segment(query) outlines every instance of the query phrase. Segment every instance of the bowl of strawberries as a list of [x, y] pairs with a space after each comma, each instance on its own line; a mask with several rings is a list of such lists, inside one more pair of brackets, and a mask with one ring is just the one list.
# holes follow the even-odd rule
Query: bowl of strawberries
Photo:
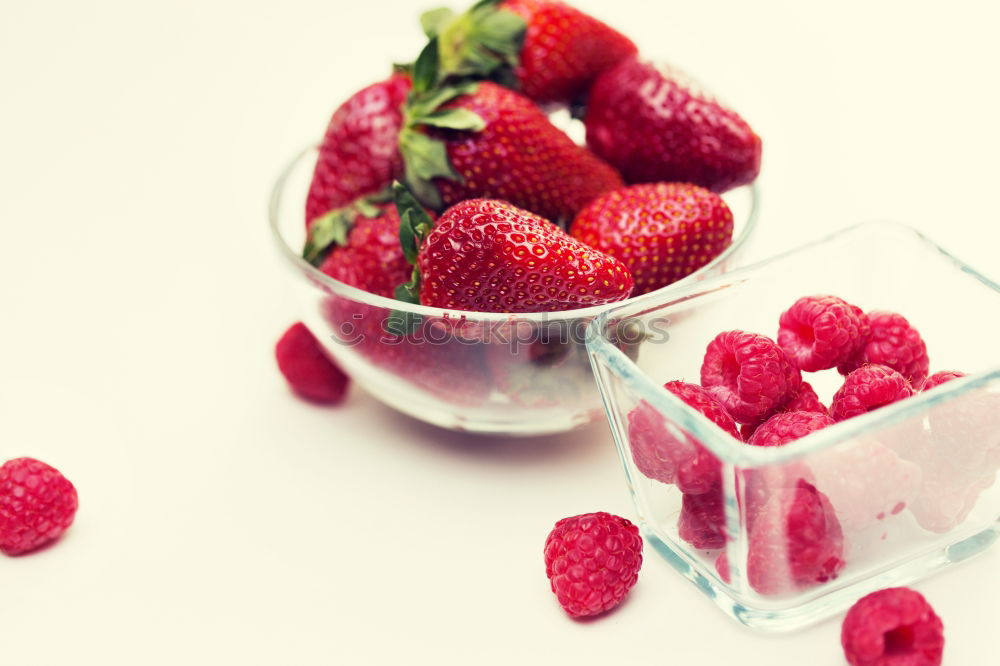
[[[907, 583], [984, 551], [1000, 538], [1000, 484], [1000, 373], [993, 333], [1000, 324], [1000, 287], [905, 225], [871, 222], [759, 263], [606, 310], [592, 321], [588, 343], [642, 530], [660, 554], [739, 622], [761, 629], [792, 629], [830, 616], [873, 590]], [[625, 355], [618, 342], [624, 328], [641, 341]]]
[[[565, 3], [534, 0], [486, 1], [460, 13], [436, 9], [420, 17], [428, 41], [411, 65], [395, 67], [390, 76], [355, 93], [334, 112], [321, 143], [303, 152], [285, 169], [271, 195], [270, 220], [276, 244], [297, 276], [302, 321], [277, 345], [278, 364], [296, 393], [318, 402], [339, 402], [348, 376], [385, 404], [426, 422], [457, 430], [526, 435], [560, 432], [604, 417], [583, 342], [587, 323], [610, 305], [717, 274], [734, 264], [755, 227], [762, 142], [745, 121], [676, 70], [640, 59], [637, 47], [620, 32]], [[638, 343], [623, 330], [619, 345], [626, 350]]]

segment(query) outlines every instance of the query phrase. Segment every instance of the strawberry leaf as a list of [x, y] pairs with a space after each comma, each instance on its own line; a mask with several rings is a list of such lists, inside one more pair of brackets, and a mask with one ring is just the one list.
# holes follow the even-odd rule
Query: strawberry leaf
[[462, 182], [462, 177], [454, 169], [448, 157], [444, 142], [417, 129], [421, 125], [425, 125], [458, 130], [481, 131], [486, 125], [480, 116], [465, 109], [440, 109], [439, 107], [457, 97], [475, 92], [479, 84], [473, 81], [450, 85], [441, 85], [419, 93], [411, 92], [404, 108], [404, 124], [399, 136], [399, 145], [404, 164], [405, 181], [419, 200], [430, 208], [437, 209], [441, 208], [441, 197], [432, 181], [437, 177]]
[[433, 38], [440, 34], [442, 28], [454, 18], [455, 14], [450, 8], [439, 8], [424, 12], [420, 17], [421, 26], [423, 31], [428, 38]]
[[445, 129], [480, 131], [485, 128], [486, 124], [482, 117], [470, 110], [461, 108], [434, 111], [420, 118], [420, 123]]
[[438, 83], [439, 71], [439, 61], [438, 38], [431, 38], [420, 53], [413, 66], [412, 89], [413, 94], [418, 95], [432, 89]]
[[467, 12], [453, 19], [439, 29], [436, 39], [440, 42], [436, 48], [441, 71], [444, 76], [473, 76], [479, 78], [491, 78], [499, 69], [511, 69], [518, 64], [527, 25], [523, 18], [512, 12], [498, 7], [496, 1], [478, 2]]
[[[508, 56], [504, 61], [514, 65], [523, 45], [523, 39], [526, 26], [525, 20], [512, 12], [503, 10], [486, 13], [481, 20], [477, 22], [475, 35], [484, 47], [504, 56]], [[511, 61], [510, 56], [514, 56], [515, 60]]]
[[335, 209], [315, 219], [309, 227], [308, 237], [303, 252], [303, 258], [311, 264], [318, 265], [329, 247], [334, 244], [342, 246], [347, 244], [347, 236], [354, 219], [354, 212], [348, 207]]
[[[423, 320], [421, 315], [400, 310], [392, 310], [389, 315], [383, 322], [383, 329], [388, 333], [399, 336], [405, 336], [414, 332]], [[415, 266], [411, 279], [408, 283], [396, 287], [394, 295], [397, 300], [413, 304], [419, 304], [419, 295], [420, 275]]]
[[436, 112], [442, 105], [460, 96], [473, 93], [478, 89], [478, 82], [467, 82], [459, 84], [440, 86], [411, 97], [404, 110], [405, 116], [404, 124], [411, 127], [421, 124], [423, 118], [429, 114]]
[[[392, 192], [400, 219], [400, 241], [406, 260], [411, 264], [416, 264], [420, 245], [433, 227], [433, 221], [420, 205], [408, 189], [402, 184], [397, 182], [393, 184]], [[416, 279], [416, 271], [414, 271], [414, 279]]]
[[395, 288], [394, 297], [398, 300], [413, 304], [419, 304], [420, 275], [418, 270], [414, 268], [410, 281]]
[[433, 178], [440, 177], [461, 182], [461, 177], [451, 165], [444, 143], [412, 128], [404, 128], [400, 133], [400, 150], [403, 157], [406, 182], [418, 199], [429, 207], [436, 209], [441, 206], [440, 195], [432, 182]]
[[354, 207], [357, 213], [367, 218], [377, 218], [381, 213], [381, 209], [371, 200], [367, 198], [363, 198], [358, 200], [354, 203]]
[[348, 235], [359, 215], [368, 218], [377, 218], [383, 213], [377, 203], [386, 203], [388, 193], [383, 191], [356, 200], [347, 206], [329, 211], [314, 220], [309, 227], [307, 239], [303, 251], [303, 258], [308, 262], [318, 267], [331, 245], [346, 246], [348, 242]]

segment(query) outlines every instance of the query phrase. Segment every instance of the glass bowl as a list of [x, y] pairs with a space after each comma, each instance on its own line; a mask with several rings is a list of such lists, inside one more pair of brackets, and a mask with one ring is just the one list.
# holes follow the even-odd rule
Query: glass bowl
[[[361, 291], [323, 274], [299, 257], [305, 238], [304, 205], [318, 151], [313, 147], [300, 154], [280, 176], [270, 199], [270, 224], [277, 247], [296, 276], [300, 318], [355, 381], [378, 400], [417, 419], [449, 429], [475, 432], [518, 435], [537, 435], [565, 431], [604, 417], [584, 345], [585, 327], [603, 307], [594, 307], [565, 312], [510, 315], [445, 310], [408, 304]], [[734, 214], [734, 239], [730, 247], [712, 262], [684, 280], [690, 283], [724, 271], [736, 262], [753, 230], [757, 219], [757, 193], [754, 186], [741, 187], [724, 195]]]
[[[876, 222], [855, 227], [802, 248], [716, 278], [645, 296], [607, 310], [594, 319], [588, 331], [588, 347], [643, 532], [656, 551], [735, 619], [751, 627], [774, 630], [797, 628], [840, 611], [869, 591], [906, 583], [981, 552], [1000, 534], [1000, 486], [994, 483], [1000, 460], [1000, 370], [995, 333], [1000, 327], [1000, 287], [906, 226]], [[866, 310], [883, 309], [902, 313], [926, 340], [932, 371], [962, 370], [969, 376], [818, 431], [781, 447], [753, 447], [733, 438], [661, 386], [670, 380], [698, 383], [705, 347], [719, 332], [740, 329], [775, 337], [779, 314], [801, 296], [832, 293]], [[804, 375], [826, 404], [844, 379], [834, 369]], [[716, 477], [682, 476], [696, 467], [715, 470]], [[633, 343], [624, 349], [619, 341], [627, 336]]]

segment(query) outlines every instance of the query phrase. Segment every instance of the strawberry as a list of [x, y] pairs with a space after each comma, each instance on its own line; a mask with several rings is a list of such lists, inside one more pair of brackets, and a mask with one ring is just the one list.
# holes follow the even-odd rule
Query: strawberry
[[348, 205], [359, 197], [388, 187], [396, 175], [402, 172], [401, 160], [398, 150], [398, 136], [402, 121], [402, 107], [410, 87], [408, 75], [397, 73], [386, 80], [367, 87], [356, 93], [340, 106], [332, 116], [319, 151], [319, 155], [306, 203], [306, 219], [308, 223], [330, 210]]
[[422, 216], [404, 187], [397, 184], [395, 191], [402, 218], [401, 235], [404, 251], [416, 266], [411, 282], [397, 290], [398, 297], [435, 307], [486, 312], [524, 312], [559, 311], [614, 302], [629, 297], [633, 286], [632, 276], [621, 262], [575, 240], [551, 222], [503, 201], [484, 199], [472, 199], [458, 203], [443, 213], [433, 228], [430, 219]]
[[[440, 209], [470, 198], [501, 199], [553, 221], [568, 223], [580, 208], [600, 194], [624, 185], [617, 172], [550, 123], [547, 117], [526, 97], [494, 83], [484, 82], [451, 88], [431, 89], [429, 103], [415, 99], [408, 105], [400, 140], [407, 182], [419, 199], [431, 208]], [[435, 105], [439, 98], [463, 92], [439, 107]]]
[[582, 98], [594, 79], [604, 70], [638, 51], [633, 42], [604, 23], [564, 3], [539, 0], [489, 0], [478, 3], [465, 14], [456, 16], [446, 9], [425, 13], [421, 20], [429, 37], [438, 39], [442, 68], [447, 74], [506, 81], [536, 102], [573, 102]]
[[538, 102], [571, 102], [585, 96], [594, 79], [602, 72], [627, 57], [637, 53], [637, 48], [631, 40], [602, 22], [564, 3], [533, 0], [507, 0], [502, 6], [522, 17], [527, 25], [519, 63], [514, 72], [523, 94]]
[[686, 183], [657, 183], [635, 185], [601, 195], [581, 210], [571, 225], [570, 234], [587, 245], [619, 259], [629, 268], [635, 280], [635, 295], [646, 293], [677, 281], [705, 265], [718, 255], [730, 244], [733, 230], [733, 215], [720, 196], [706, 189]]
[[632, 183], [669, 181], [688, 182], [719, 192], [753, 181], [759, 173], [761, 157], [761, 140], [740, 116], [722, 106], [677, 70], [644, 62], [633, 56], [625, 59], [599, 76], [591, 88], [584, 119], [588, 146], [599, 156], [620, 170], [626, 181]]
[[399, 238], [400, 217], [395, 206], [376, 197], [357, 199], [352, 205], [330, 211], [315, 219], [310, 228], [304, 255], [305, 260], [318, 265], [321, 272], [348, 285], [382, 296], [392, 298], [395, 288], [410, 278], [411, 268], [403, 253]]

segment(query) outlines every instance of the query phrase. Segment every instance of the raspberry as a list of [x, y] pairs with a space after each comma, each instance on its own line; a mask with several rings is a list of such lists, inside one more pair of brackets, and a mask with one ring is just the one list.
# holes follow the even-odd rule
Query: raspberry
[[756, 446], [780, 446], [835, 423], [833, 419], [827, 415], [818, 412], [796, 411], [778, 413], [758, 427], [747, 443]]
[[709, 492], [697, 495], [683, 494], [682, 507], [678, 522], [678, 533], [681, 538], [696, 548], [708, 550], [721, 548], [726, 544], [725, 527], [725, 514], [722, 490], [717, 486]]
[[559, 520], [546, 539], [544, 554], [547, 576], [561, 606], [573, 617], [595, 615], [612, 609], [622, 601], [636, 581], [642, 561], [642, 542], [637, 527], [627, 519], [604, 512], [595, 512]]
[[[629, 414], [629, 439], [634, 461], [640, 472], [648, 477], [668, 484], [675, 483], [682, 492], [690, 494], [705, 493], [719, 483], [721, 466], [717, 458], [697, 441], [689, 436], [677, 436], [668, 431], [664, 417], [648, 403], [643, 402]], [[721, 404], [700, 386], [677, 381], [666, 383], [664, 387], [736, 439], [740, 439], [735, 423]]]
[[954, 371], [942, 371], [932, 375], [925, 380], [920, 388], [920, 391], [927, 391], [948, 381], [966, 376], [965, 373]]
[[777, 488], [760, 509], [750, 527], [747, 561], [747, 575], [751, 587], [761, 594], [777, 594], [802, 586], [833, 580], [844, 566], [842, 530], [829, 500], [811, 484], [800, 480], [795, 488]]
[[[814, 412], [829, 415], [829, 409], [823, 405], [813, 387], [807, 382], [803, 381], [797, 394], [780, 409], [769, 415], [768, 419], [777, 414], [796, 411]], [[748, 442], [760, 424], [745, 424], [740, 427], [740, 435]]]
[[842, 626], [841, 641], [847, 661], [853, 666], [936, 666], [941, 665], [944, 645], [943, 623], [923, 596], [914, 590], [900, 587], [880, 590], [863, 597], [848, 611]]
[[803, 462], [794, 461], [789, 463], [745, 470], [739, 474], [738, 479], [742, 493], [741, 505], [744, 509], [744, 518], [748, 529], [752, 530], [757, 517], [770, 498], [778, 491], [794, 489], [802, 482], [815, 487], [815, 479], [809, 466]]
[[787, 356], [774, 341], [762, 335], [740, 331], [728, 331], [720, 334], [709, 343], [701, 369], [701, 383], [726, 409], [737, 422], [754, 424], [763, 421], [769, 413], [781, 407], [795, 395], [801, 385], [801, 374]]
[[343, 401], [350, 379], [323, 351], [320, 344], [305, 325], [299, 322], [288, 329], [278, 342], [275, 349], [276, 359], [280, 370], [295, 393], [308, 400], [323, 404], [336, 404]]
[[[808, 482], [800, 478], [793, 487], [780, 487], [773, 485], [766, 500], [758, 508], [750, 507], [748, 513], [749, 542], [746, 571], [751, 587], [761, 594], [778, 594], [792, 589], [834, 579], [845, 565], [843, 558], [843, 533], [833, 508], [827, 497]], [[715, 567], [723, 582], [730, 582], [730, 568], [725, 552], [716, 557]], [[788, 479], [794, 476], [789, 469]]]
[[800, 370], [811, 372], [832, 368], [851, 359], [865, 345], [868, 332], [867, 316], [860, 309], [834, 296], [810, 296], [801, 298], [781, 315], [777, 340], [779, 345]]
[[861, 367], [848, 375], [843, 385], [834, 395], [831, 407], [831, 415], [837, 422], [857, 416], [911, 396], [913, 391], [909, 382], [902, 374], [885, 365], [872, 364]]
[[9, 555], [17, 555], [37, 549], [55, 540], [72, 524], [78, 505], [78, 496], [73, 484], [57, 470], [43, 462], [25, 457], [9, 460], [0, 467], [0, 550]]
[[[746, 470], [739, 475], [742, 482], [746, 521], [751, 530], [757, 515], [776, 490], [796, 488], [800, 483], [812, 484], [814, 480], [808, 465], [798, 461]], [[811, 432], [833, 424], [833, 420], [827, 415], [815, 412], [779, 412], [756, 428], [747, 440], [747, 444], [755, 446], [774, 447], [782, 446]]]
[[798, 411], [815, 412], [829, 415], [829, 410], [820, 400], [816, 392], [808, 382], [803, 381], [797, 394], [783, 407], [783, 411], [789, 412], [794, 411]]
[[913, 386], [919, 386], [927, 376], [929, 367], [929, 360], [925, 344], [918, 331], [901, 315], [895, 313], [882, 311], [869, 313], [868, 318], [871, 332], [867, 343], [858, 355], [837, 367], [844, 376], [865, 364], [878, 364], [885, 365], [900, 372]]

